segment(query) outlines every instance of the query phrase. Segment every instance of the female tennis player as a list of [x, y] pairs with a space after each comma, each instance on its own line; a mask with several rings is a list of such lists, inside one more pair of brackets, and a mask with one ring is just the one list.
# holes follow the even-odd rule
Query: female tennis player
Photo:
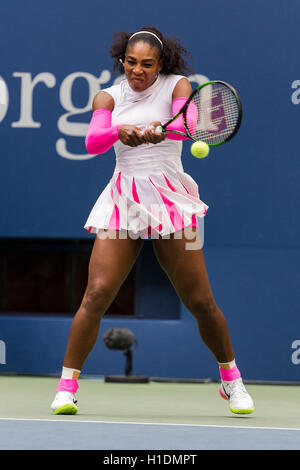
[[[180, 299], [196, 320], [201, 338], [214, 356], [219, 366], [221, 380], [220, 395], [228, 401], [232, 413], [250, 413], [254, 411], [254, 404], [244, 386], [235, 358], [230, 336], [225, 318], [215, 302], [208, 278], [197, 219], [205, 216], [208, 206], [199, 199], [198, 186], [191, 176], [184, 172], [181, 160], [182, 135], [157, 133], [156, 127], [169, 120], [183, 105], [192, 92], [190, 83], [184, 75], [188, 70], [185, 59], [187, 52], [179, 42], [165, 37], [155, 27], [146, 27], [132, 34], [116, 33], [111, 49], [111, 55], [115, 62], [115, 66], [126, 78], [118, 84], [98, 92], [93, 101], [93, 113], [86, 137], [86, 147], [90, 154], [102, 154], [114, 145], [116, 156], [116, 165], [112, 178], [96, 202], [84, 226], [89, 232], [97, 234], [90, 259], [88, 281], [81, 305], [72, 322], [61, 376], [51, 408], [55, 414], [75, 414], [78, 409], [76, 397], [80, 372], [86, 359], [97, 339], [101, 318], [111, 304], [138, 257], [145, 238], [151, 237], [157, 259], [173, 285]], [[168, 129], [183, 131], [183, 119], [178, 117]]]

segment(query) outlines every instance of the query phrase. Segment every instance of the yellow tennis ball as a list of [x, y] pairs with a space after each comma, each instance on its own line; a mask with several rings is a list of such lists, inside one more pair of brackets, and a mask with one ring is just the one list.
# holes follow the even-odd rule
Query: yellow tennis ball
[[191, 154], [197, 158], [205, 158], [208, 154], [210, 149], [208, 145], [204, 142], [200, 141], [195, 141], [191, 146]]

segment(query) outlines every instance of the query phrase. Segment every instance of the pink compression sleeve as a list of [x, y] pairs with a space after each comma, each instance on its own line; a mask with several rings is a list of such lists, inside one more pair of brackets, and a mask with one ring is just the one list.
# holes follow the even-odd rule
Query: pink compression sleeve
[[[197, 123], [198, 116], [198, 112], [197, 108], [192, 100], [188, 107], [187, 116], [186, 116], [189, 126], [189, 128], [193, 128]], [[186, 133], [184, 126], [182, 113], [177, 119], [167, 126], [167, 130], [173, 130], [182, 132]], [[187, 102], [188, 98], [183, 97], [179, 97], [174, 99], [172, 105], [172, 111], [173, 115], [180, 111], [186, 102]], [[189, 138], [176, 134], [171, 133], [167, 134], [167, 139], [178, 140], [186, 140]]]
[[[172, 130], [183, 132], [185, 132], [182, 114], [179, 117], [168, 126], [167, 125], [167, 130]], [[173, 100], [172, 105], [172, 111], [173, 115], [177, 114], [187, 101], [187, 98], [183, 97], [178, 97]], [[173, 140], [186, 140], [189, 138], [173, 133], [167, 133], [167, 138]]]
[[92, 118], [86, 136], [85, 143], [86, 147], [89, 154], [101, 154], [109, 150], [112, 146], [119, 138], [118, 133], [120, 126], [121, 125], [111, 126], [111, 111], [107, 109], [98, 109], [93, 112]]

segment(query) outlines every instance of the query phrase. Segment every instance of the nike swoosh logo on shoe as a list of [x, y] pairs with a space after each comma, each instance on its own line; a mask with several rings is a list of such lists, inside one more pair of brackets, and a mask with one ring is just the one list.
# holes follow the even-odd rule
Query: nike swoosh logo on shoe
[[230, 396], [226, 391], [222, 383], [222, 390], [228, 399], [230, 398]]

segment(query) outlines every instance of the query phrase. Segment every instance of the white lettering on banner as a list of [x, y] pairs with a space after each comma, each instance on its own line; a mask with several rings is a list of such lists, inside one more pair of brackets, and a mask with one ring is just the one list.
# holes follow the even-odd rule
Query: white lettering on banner
[[295, 89], [297, 90], [293, 92], [291, 96], [291, 100], [293, 104], [298, 105], [300, 102], [300, 80], [294, 80], [292, 83], [291, 88]]
[[291, 360], [294, 365], [299, 365], [300, 363], [300, 340], [294, 340], [291, 346], [293, 350], [294, 348], [295, 350], [291, 356]]
[[4, 341], [0, 340], [0, 364], [6, 364], [6, 343]]
[[9, 98], [8, 89], [6, 83], [2, 77], [0, 75], [0, 122], [3, 120], [7, 112], [8, 107], [9, 103]]
[[50, 73], [40, 73], [32, 80], [31, 73], [14, 72], [12, 76], [21, 78], [21, 94], [20, 113], [20, 117], [19, 121], [12, 123], [12, 127], [22, 128], [24, 127], [37, 128], [41, 127], [41, 123], [33, 121], [32, 115], [33, 97], [33, 91], [35, 87], [38, 83], [43, 83], [49, 88], [54, 87], [56, 83], [56, 79], [54, 75]]
[[[111, 78], [111, 72], [108, 70], [103, 70], [98, 77], [86, 72], [75, 72], [69, 75], [62, 81], [59, 91], [59, 99], [61, 105], [67, 112], [60, 116], [57, 123], [58, 129], [63, 135], [68, 136], [84, 137], [88, 129], [89, 123], [83, 122], [71, 122], [69, 118], [91, 111], [93, 99], [97, 92], [101, 89], [101, 85], [107, 84]], [[39, 83], [43, 83], [46, 87], [51, 88], [55, 87], [56, 83], [56, 79], [55, 75], [49, 72], [40, 73], [33, 78], [31, 73], [27, 72], [14, 72], [12, 77], [21, 78], [20, 89], [20, 116], [18, 121], [12, 122], [11, 126], [14, 128], [40, 128], [42, 124], [34, 120], [32, 116], [34, 89]], [[74, 83], [78, 79], [85, 79], [89, 88], [89, 96], [86, 105], [80, 108], [74, 106], [72, 100], [72, 90]], [[78, 155], [69, 151], [67, 147], [67, 142], [65, 138], [59, 138], [56, 142], [56, 151], [58, 155], [64, 158], [74, 160], [87, 160], [95, 157], [97, 155], [84, 154]], [[4, 80], [0, 76], [0, 123], [7, 113], [9, 100], [9, 95], [7, 86]], [[188, 77], [190, 81], [198, 86], [208, 81], [208, 77], [199, 74], [195, 74]], [[113, 85], [120, 83], [125, 76], [121, 75], [114, 80]]]
[[[91, 110], [93, 99], [97, 92], [101, 89], [101, 85], [107, 83], [111, 77], [111, 73], [107, 70], [103, 70], [99, 78], [98, 78], [91, 74], [82, 72], [73, 73], [65, 78], [62, 83], [60, 89], [60, 102], [63, 108], [68, 111], [68, 112], [61, 116], [58, 121], [58, 128], [62, 134], [67, 135], [84, 137], [86, 135], [89, 123], [76, 123], [68, 121], [68, 118], [72, 116], [85, 113]], [[79, 78], [84, 78], [87, 82], [89, 86], [89, 98], [86, 106], [80, 109], [73, 106], [71, 95], [72, 88], [75, 80]], [[56, 150], [59, 155], [65, 158], [79, 160], [86, 160], [94, 157], [96, 155], [85, 154], [87, 155], [74, 155], [67, 150], [66, 139], [61, 138], [56, 141]]]
[[195, 74], [188, 77], [188, 78], [190, 82], [198, 84], [196, 85], [198, 86], [202, 85], [210, 80], [209, 79], [207, 76], [199, 74]]

